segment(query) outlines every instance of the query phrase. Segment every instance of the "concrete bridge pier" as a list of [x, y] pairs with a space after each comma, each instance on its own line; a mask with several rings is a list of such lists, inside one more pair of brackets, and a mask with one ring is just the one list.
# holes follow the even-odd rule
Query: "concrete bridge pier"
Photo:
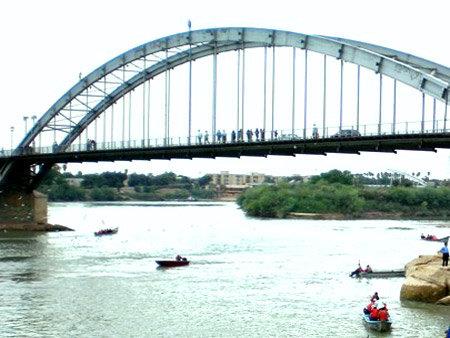
[[52, 227], [47, 222], [47, 196], [36, 191], [29, 192], [17, 190], [5, 190], [0, 191], [0, 230], [48, 230]]

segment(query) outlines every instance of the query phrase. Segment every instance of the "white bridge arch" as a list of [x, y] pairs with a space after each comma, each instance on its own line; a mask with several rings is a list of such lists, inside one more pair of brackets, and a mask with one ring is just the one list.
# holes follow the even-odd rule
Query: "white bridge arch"
[[[152, 41], [127, 51], [101, 66], [82, 79], [60, 98], [36, 123], [21, 142], [13, 154], [19, 155], [38, 138], [43, 131], [57, 129], [64, 132], [65, 137], [60, 140], [54, 152], [62, 152], [99, 116], [107, 109], [125, 95], [148, 80], [168, 70], [196, 59], [232, 50], [240, 50], [259, 47], [291, 47], [315, 52], [355, 64], [391, 78], [445, 103], [445, 108], [447, 112], [448, 92], [450, 81], [450, 69], [442, 65], [391, 49], [362, 42], [333, 37], [312, 35], [276, 30], [252, 28], [214, 28], [181, 33]], [[76, 119], [72, 115], [72, 105], [82, 107], [77, 109], [78, 115]], [[56, 117], [67, 123], [56, 122]], [[191, 136], [191, 128], [189, 124], [189, 136]]]

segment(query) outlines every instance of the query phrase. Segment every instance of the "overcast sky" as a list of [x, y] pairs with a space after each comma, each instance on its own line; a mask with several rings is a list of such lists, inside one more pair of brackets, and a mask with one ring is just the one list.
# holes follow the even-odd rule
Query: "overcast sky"
[[[129, 0], [125, 1], [104, 1], [82, 0], [74, 1], [17, 0], [0, 2], [0, 40], [2, 51], [0, 58], [2, 66], [0, 85], [1, 90], [0, 147], [9, 148], [10, 138], [10, 126], [15, 126], [15, 143], [24, 135], [23, 115], [41, 115], [63, 94], [77, 82], [79, 73], [86, 74], [121, 53], [146, 42], [187, 30], [188, 18], [192, 21], [193, 29], [231, 26], [271, 28], [310, 34], [329, 35], [364, 41], [404, 51], [449, 66], [450, 47], [447, 42], [449, 3], [444, 1], [379, 1], [375, 2], [353, 1], [261, 1], [255, 2], [230, 0], [218, 2], [212, 1], [175, 1], [165, 2]], [[314, 174], [335, 168], [357, 172], [395, 170], [407, 172], [431, 172], [433, 177], [450, 178], [450, 151], [440, 149], [437, 153], [401, 152], [397, 154], [380, 154], [309, 156], [229, 159], [156, 161], [146, 162], [69, 165], [70, 170], [86, 172], [127, 169], [131, 172], [160, 173], [168, 170], [191, 176], [226, 170], [236, 173], [260, 172], [273, 175]]]

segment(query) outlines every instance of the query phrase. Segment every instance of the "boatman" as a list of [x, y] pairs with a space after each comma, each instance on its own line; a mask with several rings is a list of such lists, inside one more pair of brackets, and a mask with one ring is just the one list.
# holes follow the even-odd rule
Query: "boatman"
[[442, 259], [443, 259], [442, 266], [448, 266], [449, 256], [448, 242], [445, 242], [444, 245], [439, 252], [443, 254]]

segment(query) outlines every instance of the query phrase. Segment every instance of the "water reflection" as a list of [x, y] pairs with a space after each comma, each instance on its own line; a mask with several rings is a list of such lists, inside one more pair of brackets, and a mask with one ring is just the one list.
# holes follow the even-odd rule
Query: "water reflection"
[[23, 282], [33, 282], [42, 280], [42, 273], [33, 270], [27, 269], [30, 271], [27, 271], [19, 273], [12, 274], [11, 279], [12, 281], [20, 283]]

